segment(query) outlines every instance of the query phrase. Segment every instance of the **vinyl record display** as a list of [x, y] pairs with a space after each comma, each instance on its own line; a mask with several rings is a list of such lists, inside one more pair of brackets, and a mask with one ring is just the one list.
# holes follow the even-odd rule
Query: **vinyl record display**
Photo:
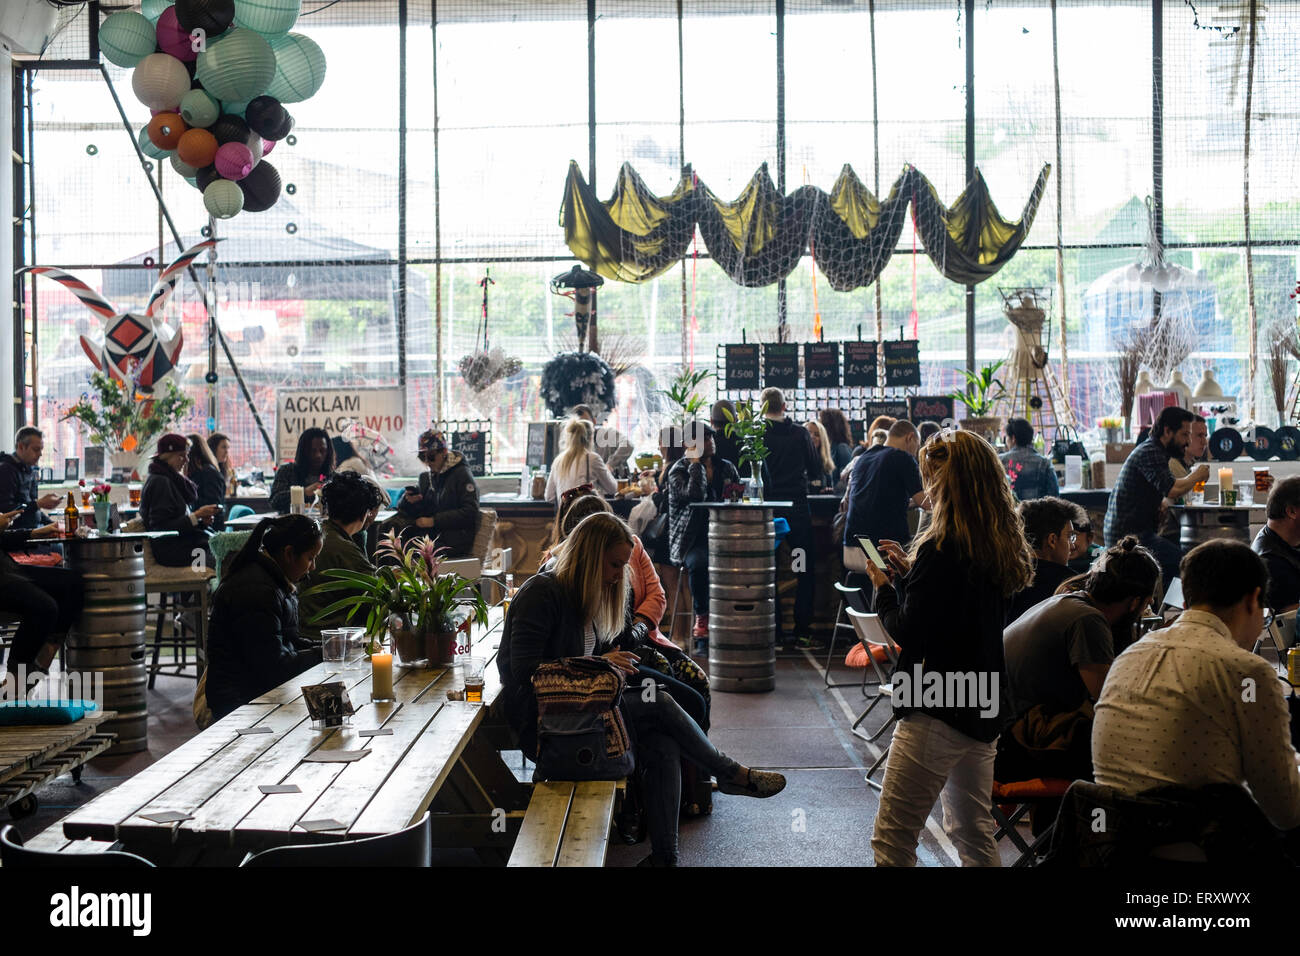
[[1254, 441], [1245, 444], [1246, 453], [1256, 461], [1266, 461], [1277, 455], [1277, 439], [1273, 430], [1266, 427], [1256, 427]]
[[1300, 429], [1288, 425], [1279, 428], [1274, 432], [1275, 439], [1276, 455], [1283, 461], [1294, 461], [1300, 458]]
[[1227, 462], [1235, 461], [1242, 453], [1244, 445], [1240, 434], [1235, 428], [1224, 427], [1216, 430], [1210, 438], [1209, 443], [1209, 450], [1215, 460]]

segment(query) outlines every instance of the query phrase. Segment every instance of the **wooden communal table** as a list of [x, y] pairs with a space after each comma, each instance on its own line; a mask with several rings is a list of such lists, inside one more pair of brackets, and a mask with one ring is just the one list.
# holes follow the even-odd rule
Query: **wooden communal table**
[[73, 723], [61, 725], [21, 726], [0, 726], [0, 807], [8, 806], [15, 817], [26, 816], [36, 809], [34, 791], [54, 777], [69, 771], [79, 780], [82, 765], [112, 745], [116, 739], [113, 734], [99, 732], [100, 723], [116, 716], [114, 712], [96, 711]]
[[[63, 833], [71, 839], [119, 840], [130, 850], [161, 862], [176, 861], [183, 851], [256, 850], [273, 846], [361, 838], [393, 832], [418, 821], [427, 809], [435, 811], [435, 845], [473, 847], [492, 862], [503, 862], [527, 806], [528, 790], [513, 777], [483, 728], [487, 708], [501, 688], [494, 662], [488, 665], [483, 705], [447, 700], [459, 677], [449, 667], [421, 670], [394, 668], [394, 702], [371, 703], [371, 667], [319, 664], [228, 715], [153, 765], [64, 818]], [[345, 681], [357, 711], [347, 728], [313, 732], [300, 687], [335, 680]], [[486, 627], [474, 626], [474, 654], [494, 660], [504, 614], [494, 607]], [[311, 762], [308, 756], [365, 749], [370, 753], [355, 762]], [[174, 823], [153, 822], [140, 815], [170, 812], [189, 814], [192, 818]], [[327, 831], [308, 832], [302, 822], [332, 820], [340, 825]], [[295, 785], [301, 792], [262, 794], [265, 785]], [[238, 728], [269, 727], [271, 733], [237, 734]], [[381, 728], [392, 734], [362, 737], [360, 731]]]

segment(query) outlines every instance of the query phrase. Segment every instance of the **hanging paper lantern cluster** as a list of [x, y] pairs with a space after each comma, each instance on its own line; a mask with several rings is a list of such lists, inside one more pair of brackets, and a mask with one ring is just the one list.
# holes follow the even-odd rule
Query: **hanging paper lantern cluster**
[[294, 120], [283, 104], [306, 100], [318, 91], [325, 77], [325, 57], [319, 46], [308, 37], [290, 32], [301, 11], [301, 0], [143, 0], [142, 12], [120, 11], [105, 18], [99, 30], [100, 50], [112, 64], [133, 69], [132, 90], [155, 115], [137, 136], [142, 152], [153, 160], [167, 159], [175, 172], [202, 192], [206, 209], [217, 218], [230, 218], [242, 211], [259, 212], [273, 207], [281, 194], [281, 175], [264, 157], [293, 130]]

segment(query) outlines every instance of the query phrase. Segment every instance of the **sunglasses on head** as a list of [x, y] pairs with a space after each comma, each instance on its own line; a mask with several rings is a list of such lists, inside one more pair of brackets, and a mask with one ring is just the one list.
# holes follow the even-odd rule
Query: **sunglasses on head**
[[562, 493], [561, 497], [561, 501], [568, 502], [574, 499], [585, 495], [594, 493], [594, 487], [592, 483], [585, 483], [568, 490]]

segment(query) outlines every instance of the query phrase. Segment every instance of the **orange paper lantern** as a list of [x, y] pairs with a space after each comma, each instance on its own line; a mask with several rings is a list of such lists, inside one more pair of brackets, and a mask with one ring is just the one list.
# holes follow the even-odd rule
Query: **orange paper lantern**
[[160, 149], [171, 151], [177, 148], [179, 141], [188, 128], [179, 114], [175, 113], [161, 113], [153, 117], [147, 127], [148, 135], [152, 143]]
[[199, 169], [211, 165], [219, 145], [215, 136], [206, 129], [197, 128], [187, 130], [180, 138], [176, 149], [181, 161], [190, 166]]

